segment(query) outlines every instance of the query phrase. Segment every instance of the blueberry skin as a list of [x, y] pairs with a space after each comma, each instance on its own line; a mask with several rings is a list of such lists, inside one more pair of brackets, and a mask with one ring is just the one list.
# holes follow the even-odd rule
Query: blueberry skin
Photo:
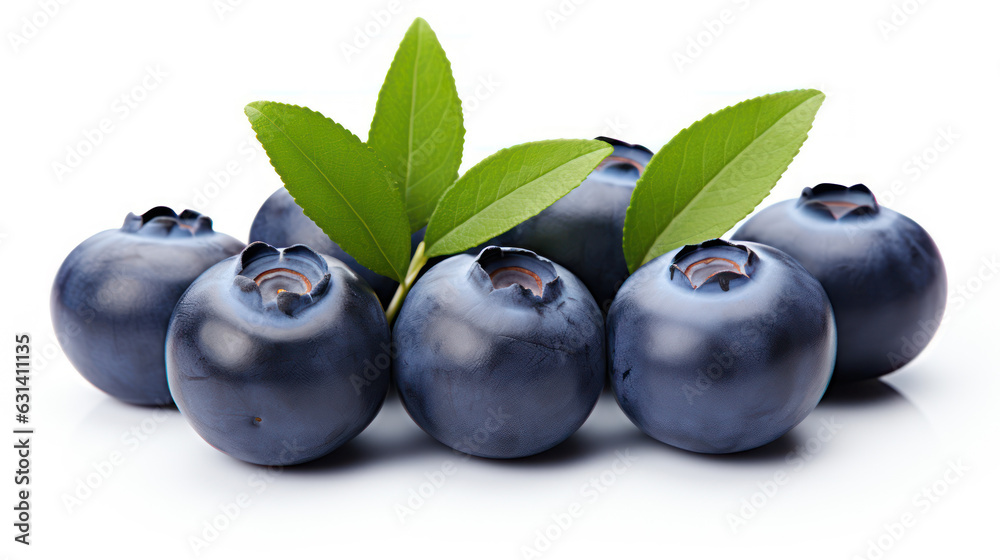
[[[342, 249], [311, 219], [307, 217], [288, 191], [283, 187], [273, 193], [260, 208], [251, 226], [249, 242], [261, 241], [276, 247], [287, 247], [297, 244], [307, 245], [318, 252], [335, 258], [341, 261], [358, 274], [373, 288], [384, 308], [388, 306], [398, 286], [396, 281], [373, 272], [359, 263]], [[425, 229], [421, 229], [411, 235], [411, 254], [423, 239]]]
[[[611, 384], [619, 405], [633, 423], [651, 437], [678, 448], [701, 453], [731, 453], [755, 448], [777, 439], [799, 423], [816, 407], [829, 382], [835, 356], [836, 333], [830, 304], [820, 284], [792, 258], [768, 246], [746, 243], [744, 247], [752, 252], [749, 276], [726, 278], [721, 274], [694, 290], [686, 275], [673, 268], [674, 259], [689, 247], [665, 254], [640, 267], [623, 285], [611, 307], [607, 320], [608, 354]], [[702, 244], [702, 251], [730, 250], [727, 242], [712, 241]]]
[[130, 213], [120, 229], [103, 231], [85, 240], [67, 256], [56, 275], [51, 294], [50, 305], [52, 321], [63, 350], [76, 369], [92, 384], [117, 399], [136, 405], [166, 405], [172, 402], [167, 383], [163, 352], [168, 323], [175, 304], [192, 281], [212, 265], [239, 252], [245, 245], [230, 236], [212, 231], [212, 220], [188, 209], [178, 215], [168, 208], [156, 207], [141, 216]]
[[[181, 412], [201, 437], [218, 449], [238, 459], [260, 465], [293, 465], [323, 456], [356, 436], [374, 419], [385, 398], [389, 382], [390, 332], [383, 310], [369, 285], [342, 262], [300, 246], [279, 250], [260, 242], [249, 245], [242, 254], [217, 264], [197, 279], [179, 301], [170, 324], [166, 347], [167, 369], [171, 393]], [[268, 271], [292, 270], [310, 279], [310, 283], [299, 290], [287, 286], [283, 294], [251, 279]]]
[[597, 138], [612, 144], [615, 151], [594, 170], [582, 184], [541, 212], [491, 241], [490, 244], [525, 248], [554, 261], [565, 267], [582, 280], [603, 310], [607, 311], [617, 291], [629, 274], [622, 246], [625, 215], [637, 180], [653, 154], [643, 146], [627, 144], [607, 137]]
[[[458, 254], [432, 267], [414, 286], [403, 305], [392, 332], [397, 354], [392, 371], [404, 406], [417, 425], [436, 439], [460, 452], [487, 458], [514, 458], [537, 454], [559, 444], [575, 432], [589, 416], [603, 388], [606, 374], [602, 313], [583, 284], [564, 268], [523, 249], [488, 247], [477, 256]], [[544, 286], [541, 298], [517, 284], [496, 290], [488, 273], [510, 266], [522, 267], [537, 274]]]
[[[913, 220], [877, 204], [871, 193], [863, 184], [848, 188], [840, 185], [824, 184], [805, 191], [800, 199], [780, 202], [763, 210], [749, 220], [733, 235], [733, 239], [753, 241], [773, 246], [794, 257], [821, 282], [832, 302], [839, 336], [834, 382], [850, 382], [878, 377], [902, 367], [926, 347], [940, 323], [947, 299], [946, 273], [941, 255], [929, 234]], [[837, 219], [823, 203], [830, 200], [841, 203], [849, 201], [860, 206]]]

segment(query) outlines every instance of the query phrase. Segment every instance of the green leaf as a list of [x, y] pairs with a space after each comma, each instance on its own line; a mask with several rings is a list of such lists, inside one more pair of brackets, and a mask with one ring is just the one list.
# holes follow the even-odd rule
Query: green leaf
[[459, 253], [504, 232], [541, 211], [578, 186], [597, 165], [613, 151], [607, 143], [594, 140], [550, 140], [523, 144], [502, 150], [486, 158], [471, 169], [446, 191], [430, 219], [425, 236], [426, 256], [431, 257]]
[[683, 130], [653, 156], [633, 192], [625, 221], [623, 247], [630, 272], [656, 257], [683, 245], [696, 243], [722, 235], [748, 214], [764, 199], [795, 157], [806, 138], [816, 113], [825, 98], [824, 94], [816, 90], [796, 90], [754, 98], [712, 114]]
[[314, 221], [342, 248], [363, 265], [377, 273], [401, 281], [407, 269], [410, 255], [410, 237], [403, 203], [390, 173], [374, 152], [348, 130], [319, 113], [303, 107], [259, 100], [246, 105], [245, 112], [258, 138], [287, 189], [309, 217]]
[[391, 171], [404, 196], [411, 231], [417, 231], [425, 225], [444, 191], [456, 180], [461, 162], [465, 130], [463, 124], [462, 108], [449, 62], [436, 36], [426, 21], [418, 17], [408, 30], [397, 51], [379, 94], [368, 141]]

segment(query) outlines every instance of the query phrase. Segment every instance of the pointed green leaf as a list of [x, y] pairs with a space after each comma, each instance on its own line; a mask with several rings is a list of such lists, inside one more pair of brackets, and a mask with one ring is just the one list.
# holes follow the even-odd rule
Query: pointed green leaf
[[652, 259], [682, 245], [696, 243], [721, 235], [747, 215], [766, 197], [800, 149], [825, 96], [817, 90], [796, 90], [754, 98], [712, 114], [683, 130], [653, 156], [633, 191], [625, 222], [623, 247], [630, 272]]
[[417, 18], [404, 36], [380, 91], [368, 141], [389, 168], [403, 193], [411, 231], [415, 231], [425, 226], [443, 192], [456, 180], [461, 162], [465, 131], [461, 105], [449, 62], [436, 36], [425, 20]]
[[597, 165], [613, 151], [607, 143], [594, 140], [550, 140], [523, 144], [502, 150], [486, 158], [467, 172], [445, 192], [430, 219], [425, 236], [426, 256], [431, 257], [458, 253], [484, 242], [504, 232], [541, 211], [578, 186]]
[[303, 107], [272, 102], [260, 101], [247, 104], [245, 112], [272, 164], [289, 191], [308, 216], [320, 226], [331, 238], [360, 263], [377, 273], [401, 281], [407, 269], [410, 255], [410, 237], [403, 203], [390, 173], [372, 150], [345, 128], [319, 113]]

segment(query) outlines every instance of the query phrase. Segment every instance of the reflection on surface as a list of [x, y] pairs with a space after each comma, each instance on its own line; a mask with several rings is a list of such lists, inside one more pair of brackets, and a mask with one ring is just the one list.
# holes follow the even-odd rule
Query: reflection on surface
[[[665, 526], [693, 541], [769, 538], [777, 531], [807, 541], [829, 538], [829, 527], [836, 527], [850, 550], [863, 546], [866, 538], [880, 530], [880, 523], [908, 506], [911, 494], [927, 481], [927, 466], [937, 469], [937, 449], [929, 421], [897, 388], [880, 380], [832, 389], [813, 413], [785, 436], [761, 448], [731, 455], [704, 455], [676, 449], [645, 436], [621, 412], [612, 394], [606, 390], [584, 426], [564, 443], [538, 456], [514, 460], [492, 460], [462, 457], [424, 433], [407, 415], [397, 395], [391, 392], [380, 414], [360, 436], [317, 462], [273, 470], [232, 459], [203, 442], [174, 410], [128, 406], [81, 387], [73, 396], [94, 401], [70, 437], [66, 456], [75, 477], [93, 476], [92, 461], [105, 461], [111, 451], [121, 451], [125, 458], [75, 511], [99, 512], [124, 508], [140, 494], [144, 501], [167, 504], [157, 522], [168, 523], [170, 514], [183, 508], [194, 520], [186, 530], [195, 531], [240, 496], [250, 496], [251, 506], [233, 525], [233, 532], [256, 526], [259, 520], [298, 516], [304, 508], [322, 517], [335, 510], [348, 519], [377, 519], [387, 524], [478, 523], [481, 515], [493, 515], [497, 519], [523, 519], [523, 541], [575, 503], [586, 513], [579, 523], [598, 528], [627, 508], [630, 527], [661, 531]], [[122, 442], [121, 434], [157, 415], [163, 419], [136, 449]], [[67, 478], [57, 490], [72, 492], [78, 482]]]
[[107, 395], [95, 388], [88, 388], [86, 397], [90, 402], [90, 408], [80, 421], [74, 424], [70, 438], [74, 441], [84, 441], [102, 439], [117, 441], [119, 435], [133, 427], [145, 423], [148, 428], [150, 420], [160, 424], [169, 419], [182, 420], [177, 407], [172, 404], [164, 406], [144, 406], [125, 403]]
[[549, 451], [531, 457], [507, 460], [482, 459], [458, 454], [420, 430], [408, 416], [395, 392], [391, 392], [377, 418], [359, 437], [327, 456], [311, 463], [290, 468], [292, 472], [312, 473], [367, 468], [380, 463], [406, 462], [420, 457], [469, 462], [488, 469], [556, 468], [605, 456], [626, 448], [678, 462], [737, 469], [753, 464], [777, 466], [810, 462], [821, 455], [816, 439], [830, 439], [819, 443], [825, 444], [841, 438], [842, 428], [850, 428], [851, 438], [839, 445], [876, 446], [883, 450], [922, 441], [930, 430], [926, 419], [898, 390], [883, 381], [875, 380], [831, 388], [815, 411], [801, 424], [774, 442], [742, 453], [715, 455], [692, 453], [665, 445], [643, 434], [622, 413], [609, 389], [603, 393], [593, 413], [581, 429], [567, 440]]
[[[877, 457], [892, 461], [918, 453], [930, 437], [930, 426], [922, 413], [893, 386], [880, 380], [831, 387], [815, 411], [798, 426], [774, 442], [746, 452], [722, 455], [697, 454], [670, 447], [644, 435], [622, 413], [609, 389], [603, 393], [594, 411], [582, 428], [565, 442], [546, 452], [527, 458], [508, 460], [491, 460], [464, 456], [436, 441], [417, 427], [406, 413], [396, 393], [391, 391], [379, 415], [360, 436], [324, 458], [287, 469], [290, 473], [312, 474], [332, 471], [345, 472], [383, 464], [404, 463], [420, 458], [469, 462], [488, 469], [522, 469], [555, 468], [613, 454], [617, 450], [627, 449], [674, 463], [697, 465], [707, 473], [717, 469], [740, 469], [753, 465], [778, 467], [786, 465], [805, 449], [810, 462], [815, 458], [826, 460], [827, 448], [837, 448], [870, 460]], [[76, 425], [70, 439], [87, 448], [122, 446], [119, 435], [138, 428], [141, 435], [151, 435], [161, 423], [182, 421], [175, 407], [153, 408], [128, 405], [96, 393], [94, 404], [81, 422]], [[205, 444], [205, 453], [218, 453]]]
[[879, 379], [874, 379], [855, 383], [837, 384], [829, 387], [819, 406], [828, 405], [846, 406], [851, 405], [864, 406], [901, 404], [903, 402], [908, 403], [903, 395], [891, 385]]

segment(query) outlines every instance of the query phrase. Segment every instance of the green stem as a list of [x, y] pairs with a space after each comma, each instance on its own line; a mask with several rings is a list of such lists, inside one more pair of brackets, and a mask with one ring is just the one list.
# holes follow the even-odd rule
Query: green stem
[[404, 300], [410, 289], [415, 282], [420, 271], [427, 262], [427, 258], [425, 255], [425, 245], [422, 241], [417, 247], [415, 252], [411, 260], [403, 282], [400, 283], [386, 311], [387, 318], [390, 325], [393, 323], [401, 307]]

